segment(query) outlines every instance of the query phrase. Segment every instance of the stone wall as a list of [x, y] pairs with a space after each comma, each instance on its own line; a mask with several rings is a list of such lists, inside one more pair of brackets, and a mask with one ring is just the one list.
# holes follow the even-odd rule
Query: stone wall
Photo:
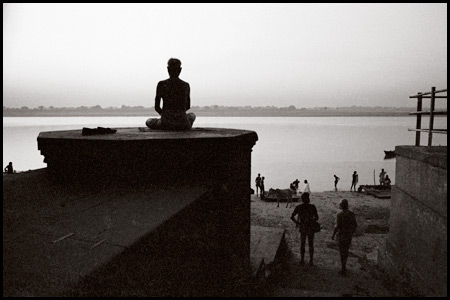
[[447, 296], [447, 147], [436, 147], [396, 146], [396, 183], [392, 190], [390, 222], [390, 231], [387, 237], [385, 250], [380, 261], [383, 268], [387, 271], [389, 275], [410, 285], [418, 294], [428, 296]]

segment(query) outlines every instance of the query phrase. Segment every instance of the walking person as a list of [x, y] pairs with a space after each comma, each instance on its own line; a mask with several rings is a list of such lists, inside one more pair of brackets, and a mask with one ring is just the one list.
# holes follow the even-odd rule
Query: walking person
[[336, 192], [337, 190], [337, 184], [340, 179], [338, 176], [334, 175], [333, 175], [335, 179], [334, 184]]
[[[309, 260], [310, 265], [313, 265], [314, 247], [314, 238], [315, 232], [313, 227], [315, 222], [319, 219], [318, 213], [315, 205], [310, 204], [310, 200], [309, 193], [303, 193], [301, 196], [302, 204], [296, 206], [291, 216], [291, 220], [299, 226], [300, 236], [301, 241], [300, 248], [300, 264], [304, 264], [305, 251], [306, 243], [306, 239], [308, 239], [309, 254], [310, 262]], [[298, 214], [298, 220], [295, 218]]]
[[347, 275], [347, 270], [346, 266], [350, 245], [351, 245], [352, 237], [356, 229], [357, 225], [355, 214], [349, 210], [348, 205], [348, 199], [342, 199], [339, 204], [341, 210], [337, 213], [336, 218], [336, 224], [332, 236], [332, 240], [336, 239], [339, 248], [341, 265], [341, 270], [339, 274], [344, 276]]
[[258, 175], [255, 180], [256, 190], [256, 194], [258, 197], [258, 189], [260, 193], [261, 179], [260, 173], [258, 173]]
[[354, 171], [353, 175], [352, 176], [352, 184], [350, 190], [351, 192], [352, 190], [353, 187], [355, 192], [356, 190], [356, 186], [358, 182], [358, 176], [357, 171]]

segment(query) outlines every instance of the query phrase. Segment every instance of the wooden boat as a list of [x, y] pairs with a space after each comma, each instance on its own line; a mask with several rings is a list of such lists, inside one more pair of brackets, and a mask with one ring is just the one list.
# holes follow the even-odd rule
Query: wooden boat
[[[267, 202], [277, 202], [277, 198], [275, 194], [272, 194], [267, 191], [266, 191], [263, 197], [261, 197], [261, 200], [263, 200]], [[298, 195], [294, 194], [293, 196], [292, 194], [292, 202], [299, 202], [300, 198], [300, 195]], [[281, 199], [280, 197], [280, 202], [286, 202], [287, 200], [287, 198], [286, 197], [282, 197]]]
[[372, 195], [378, 198], [384, 199], [391, 198], [391, 187], [393, 186], [370, 185], [360, 185], [358, 189], [358, 192], [363, 192], [363, 191], [367, 194]]

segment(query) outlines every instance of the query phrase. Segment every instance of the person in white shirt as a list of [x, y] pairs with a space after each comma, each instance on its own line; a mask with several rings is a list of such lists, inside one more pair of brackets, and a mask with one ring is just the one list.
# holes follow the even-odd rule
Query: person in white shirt
[[307, 180], [304, 180], [305, 185], [304, 188], [304, 193], [308, 193], [311, 194], [311, 189], [310, 191], [309, 182], [308, 184]]

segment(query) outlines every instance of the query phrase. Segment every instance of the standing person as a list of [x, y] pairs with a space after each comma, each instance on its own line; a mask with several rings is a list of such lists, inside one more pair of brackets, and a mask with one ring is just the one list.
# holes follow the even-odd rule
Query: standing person
[[352, 176], [352, 184], [350, 190], [351, 192], [352, 190], [353, 187], [355, 192], [356, 190], [356, 186], [358, 182], [358, 175], [356, 171], [355, 170]]
[[334, 175], [333, 175], [335, 179], [334, 184], [336, 192], [337, 190], [337, 184], [340, 179], [338, 176]]
[[304, 193], [308, 193], [311, 194], [311, 190], [310, 189], [309, 184], [306, 179], [305, 181], [304, 179], [304, 185], [305, 183], [304, 188]]
[[260, 194], [261, 198], [264, 198], [264, 194], [265, 190], [264, 183], [265, 177], [263, 177], [261, 178], [260, 189]]
[[385, 179], [386, 171], [385, 173], [384, 169], [382, 169], [379, 175], [379, 182], [381, 186], [385, 185]]
[[357, 226], [356, 218], [354, 213], [348, 209], [348, 199], [342, 199], [339, 204], [341, 211], [338, 212], [336, 216], [336, 224], [331, 238], [334, 240], [336, 235], [336, 240], [339, 248], [341, 264], [341, 271], [338, 273], [344, 276], [347, 274], [346, 262], [347, 263], [349, 249], [351, 244], [352, 238]]
[[256, 194], [258, 197], [258, 189], [260, 192], [261, 178], [260, 173], [258, 173], [258, 175], [255, 180], [256, 190]]
[[[190, 87], [188, 83], [180, 79], [179, 75], [182, 69], [180, 60], [172, 57], [168, 62], [168, 67], [167, 67], [170, 78], [159, 82], [157, 88], [154, 108], [162, 118], [151, 118], [147, 119], [146, 124], [150, 129], [171, 130], [186, 130], [191, 129], [196, 117], [194, 113], [186, 113], [186, 111], [190, 109]], [[163, 100], [163, 108], [161, 108], [161, 100]]]
[[296, 194], [298, 194], [299, 182], [300, 182], [297, 178], [293, 183], [295, 188]]
[[388, 175], [386, 175], [385, 180], [385, 185], [386, 187], [390, 187], [391, 185], [391, 181]]
[[13, 174], [14, 172], [14, 171], [13, 167], [12, 162], [8, 162], [10, 163], [4, 168], [4, 172], [6, 172], [8, 174]]
[[[315, 233], [313, 229], [313, 223], [319, 219], [317, 211], [316, 206], [310, 203], [309, 193], [303, 193], [301, 196], [302, 204], [296, 206], [291, 216], [291, 220], [299, 226], [300, 235], [301, 241], [300, 250], [300, 254], [301, 258], [300, 263], [304, 264], [305, 249], [306, 243], [306, 238], [308, 238], [309, 255], [310, 261], [310, 265], [313, 265], [314, 245], [314, 237]], [[299, 221], [295, 218], [297, 214]]]

